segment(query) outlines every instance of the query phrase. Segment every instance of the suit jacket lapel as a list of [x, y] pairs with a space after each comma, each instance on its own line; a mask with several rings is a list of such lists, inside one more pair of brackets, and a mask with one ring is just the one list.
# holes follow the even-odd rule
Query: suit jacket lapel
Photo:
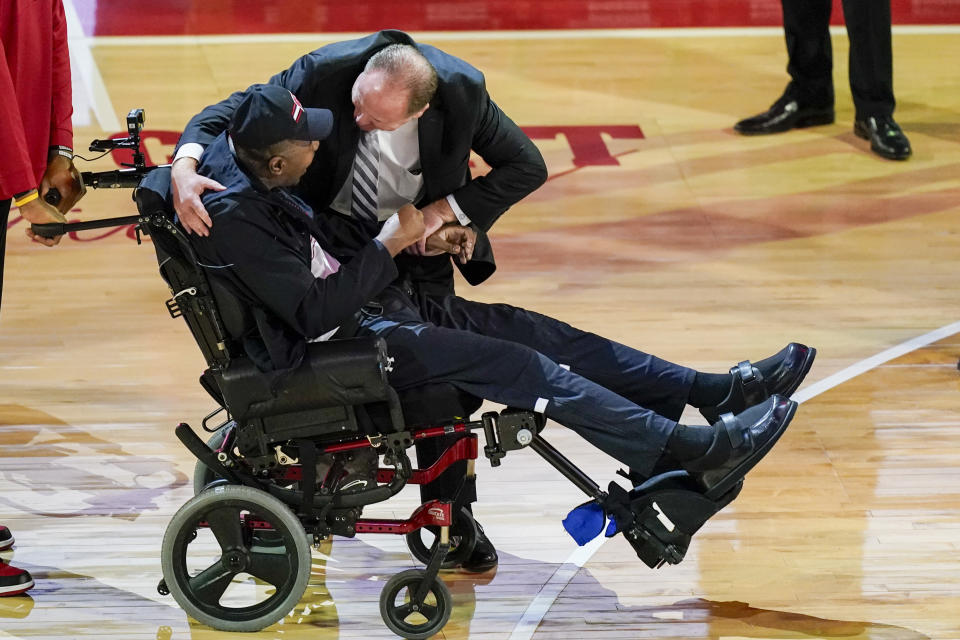
[[441, 110], [432, 104], [418, 121], [418, 134], [421, 168], [424, 181], [424, 202], [432, 202], [442, 195], [436, 192], [437, 187], [435, 182], [438, 171], [442, 166], [442, 151], [441, 147], [443, 126], [443, 119]]
[[336, 141], [337, 147], [334, 151], [336, 159], [334, 178], [332, 182], [329, 197], [330, 202], [336, 197], [337, 191], [346, 180], [352, 167], [360, 135], [360, 130], [355, 124], [353, 118], [353, 105], [350, 96], [351, 87], [346, 87], [346, 99], [340, 109], [340, 113]]

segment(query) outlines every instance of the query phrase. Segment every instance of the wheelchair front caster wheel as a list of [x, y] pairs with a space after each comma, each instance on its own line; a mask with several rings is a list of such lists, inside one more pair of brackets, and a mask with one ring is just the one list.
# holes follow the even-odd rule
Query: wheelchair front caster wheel
[[219, 630], [248, 632], [260, 630], [278, 621], [289, 613], [302, 597], [310, 577], [311, 555], [303, 525], [286, 504], [264, 491], [246, 486], [226, 485], [207, 490], [185, 503], [172, 518], [165, 533], [161, 550], [161, 565], [164, 583], [176, 601], [189, 616], [204, 624]]
[[416, 595], [425, 578], [425, 571], [417, 569], [411, 569], [399, 573], [390, 578], [381, 593], [380, 600], [381, 615], [387, 627], [399, 636], [411, 640], [424, 640], [438, 633], [449, 619], [452, 608], [452, 596], [447, 586], [438, 578], [434, 578], [433, 582], [422, 601], [416, 602]]
[[[440, 567], [442, 569], [452, 569], [461, 565], [470, 558], [474, 550], [478, 537], [478, 531], [472, 514], [466, 507], [462, 507], [459, 512], [454, 514], [453, 522], [450, 528], [450, 547]], [[421, 528], [406, 535], [406, 541], [409, 549], [416, 559], [425, 565], [429, 563], [434, 548], [439, 540], [439, 528], [431, 526]]]

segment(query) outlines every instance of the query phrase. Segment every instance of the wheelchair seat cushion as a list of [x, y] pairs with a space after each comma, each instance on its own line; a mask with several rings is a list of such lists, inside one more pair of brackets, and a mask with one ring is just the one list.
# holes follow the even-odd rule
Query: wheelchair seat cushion
[[[461, 390], [449, 383], [434, 383], [397, 391], [407, 427], [416, 427], [436, 425], [459, 419], [466, 420], [481, 406], [483, 400]], [[377, 404], [367, 407], [367, 413], [374, 426], [391, 424], [385, 405]]]
[[388, 395], [385, 371], [386, 355], [385, 344], [381, 338], [353, 338], [310, 344], [304, 362], [297, 369], [281, 372], [262, 372], [247, 358], [236, 358], [219, 375], [219, 386], [228, 410], [235, 419], [241, 420], [323, 408], [385, 401]]

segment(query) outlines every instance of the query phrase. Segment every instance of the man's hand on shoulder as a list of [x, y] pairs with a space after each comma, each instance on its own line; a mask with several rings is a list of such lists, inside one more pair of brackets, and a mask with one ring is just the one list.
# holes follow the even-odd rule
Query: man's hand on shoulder
[[400, 208], [397, 213], [387, 219], [376, 239], [387, 249], [391, 256], [396, 256], [405, 248], [415, 243], [423, 237], [425, 228], [423, 212], [409, 204]]
[[199, 163], [194, 158], [188, 157], [176, 159], [171, 168], [171, 182], [174, 206], [184, 230], [203, 236], [209, 235], [209, 228], [213, 226], [211, 219], [200, 198], [201, 194], [207, 190], [221, 191], [225, 189], [223, 185], [216, 181], [198, 174], [195, 170]]

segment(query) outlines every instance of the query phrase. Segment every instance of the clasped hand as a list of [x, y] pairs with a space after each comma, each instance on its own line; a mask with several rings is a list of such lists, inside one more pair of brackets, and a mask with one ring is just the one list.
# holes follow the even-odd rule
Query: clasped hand
[[58, 211], [64, 215], [71, 210], [86, 193], [86, 189], [79, 173], [70, 159], [58, 154], [51, 154], [48, 164], [40, 185], [40, 195], [44, 198], [50, 189], [56, 189], [62, 197], [56, 207]]
[[446, 253], [457, 257], [461, 264], [466, 264], [472, 257], [476, 239], [476, 232], [470, 227], [454, 224], [446, 224], [426, 238], [426, 247], [422, 255], [427, 256], [433, 256]]
[[[20, 215], [31, 224], [66, 223], [64, 214], [71, 210], [86, 192], [80, 175], [70, 159], [55, 153], [49, 161], [39, 189], [39, 197], [32, 200], [20, 208]], [[32, 240], [50, 247], [59, 243], [62, 236], [47, 238], [36, 235], [28, 226], [24, 232]], [[43, 199], [51, 189], [56, 189], [62, 198], [55, 208]]]
[[[462, 264], [466, 264], [472, 257], [476, 239], [476, 233], [472, 228], [453, 223], [445, 224], [433, 230], [426, 223], [427, 214], [412, 205], [408, 204], [400, 208], [398, 212], [385, 221], [377, 238], [394, 257], [402, 251], [410, 254], [424, 256], [433, 256], [447, 254], [456, 255]], [[423, 251], [419, 249], [419, 245], [424, 245]]]

